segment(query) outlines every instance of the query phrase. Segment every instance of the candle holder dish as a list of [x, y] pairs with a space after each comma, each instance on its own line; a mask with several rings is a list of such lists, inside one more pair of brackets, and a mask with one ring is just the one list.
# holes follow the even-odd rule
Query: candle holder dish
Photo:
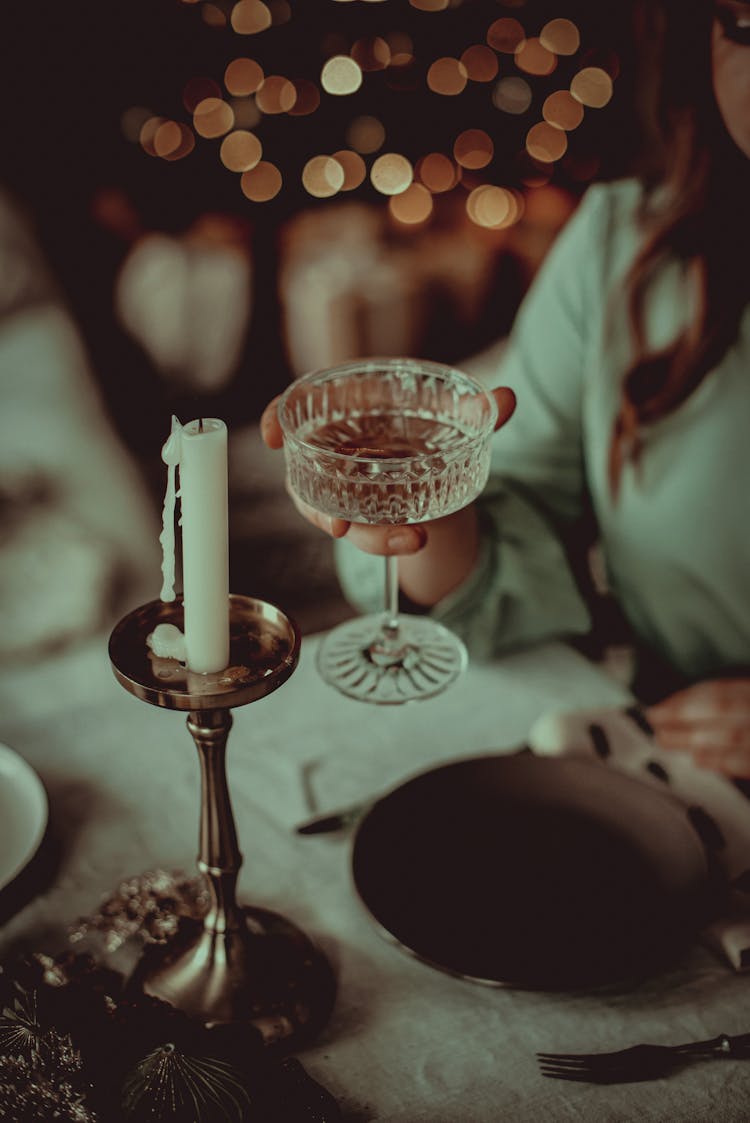
[[231, 709], [254, 702], [278, 689], [293, 673], [299, 657], [300, 635], [296, 624], [273, 604], [251, 597], [232, 595], [230, 599], [230, 663], [223, 672], [194, 674], [176, 660], [157, 657], [148, 649], [147, 638], [159, 623], [183, 627], [183, 602], [152, 601], [134, 610], [118, 623], [110, 636], [109, 655], [117, 681], [134, 696], [153, 705], [188, 712], [187, 725], [198, 751], [201, 773], [200, 843], [197, 867], [206, 880], [211, 904], [202, 922], [184, 918], [174, 938], [164, 945], [148, 946], [134, 969], [128, 988], [163, 1000], [210, 1025], [237, 1022], [252, 1022], [267, 1044], [291, 1044], [310, 1036], [326, 1022], [334, 1001], [335, 983], [328, 961], [297, 926], [278, 914], [259, 907], [238, 905], [235, 888], [242, 863], [227, 780], [225, 762], [227, 738], [232, 725]]

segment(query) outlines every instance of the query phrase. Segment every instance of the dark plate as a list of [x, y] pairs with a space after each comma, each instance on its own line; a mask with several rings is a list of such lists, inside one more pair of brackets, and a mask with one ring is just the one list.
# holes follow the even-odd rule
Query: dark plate
[[441, 766], [412, 778], [375, 803], [360, 822], [353, 842], [352, 867], [355, 886], [366, 908], [387, 936], [407, 951], [439, 969], [480, 982], [548, 989], [579, 989], [636, 981], [676, 959], [718, 907], [718, 888], [702, 844], [679, 801], [597, 761], [537, 757], [527, 752], [511, 755], [489, 755]]

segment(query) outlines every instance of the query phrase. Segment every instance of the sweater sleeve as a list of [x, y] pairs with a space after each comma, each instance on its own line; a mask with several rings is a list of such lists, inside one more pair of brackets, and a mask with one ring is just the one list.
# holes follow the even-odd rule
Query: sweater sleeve
[[[510, 385], [519, 399], [514, 417], [494, 437], [492, 472], [487, 486], [477, 503], [482, 534], [479, 559], [468, 579], [432, 609], [430, 613], [464, 638], [474, 658], [488, 658], [495, 652], [555, 636], [586, 633], [591, 619], [569, 561], [578, 543], [581, 523], [588, 508], [582, 449], [582, 411], [583, 373], [590, 325], [602, 314], [604, 297], [596, 261], [603, 251], [607, 187], [594, 187], [589, 192], [552, 247], [521, 308], [501, 362], [489, 383]], [[337, 560], [344, 593], [360, 608], [379, 608], [382, 560], [357, 552], [345, 539], [337, 544]]]

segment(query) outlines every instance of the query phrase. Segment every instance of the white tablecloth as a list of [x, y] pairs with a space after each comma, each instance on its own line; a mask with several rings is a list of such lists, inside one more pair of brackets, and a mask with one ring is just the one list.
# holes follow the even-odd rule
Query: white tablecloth
[[[647, 1039], [667, 1043], [750, 1030], [750, 977], [736, 975], [707, 949], [697, 945], [670, 971], [626, 993], [571, 996], [485, 988], [444, 976], [398, 951], [379, 936], [353, 893], [349, 871], [349, 838], [342, 836], [301, 837], [292, 828], [303, 819], [372, 796], [434, 761], [517, 747], [541, 713], [620, 703], [628, 699], [620, 686], [561, 644], [512, 655], [490, 666], [475, 666], [442, 697], [409, 706], [379, 709], [343, 698], [316, 677], [314, 637], [304, 640], [299, 669], [276, 694], [235, 712], [229, 747], [230, 784], [245, 863], [240, 882], [241, 898], [286, 914], [317, 940], [336, 967], [340, 990], [333, 1016], [320, 1039], [300, 1056], [305, 1066], [339, 1098], [347, 1123], [563, 1123], [569, 1121], [599, 1123], [720, 1123], [750, 1119], [750, 1063], [721, 1061], [698, 1064], [657, 1082], [603, 1087], [545, 1080], [537, 1073], [535, 1050], [613, 1049]], [[64, 847], [57, 883], [10, 920], [0, 934], [0, 954], [24, 942], [37, 950], [62, 949], [67, 923], [92, 910], [123, 876], [154, 868], [193, 870], [197, 845], [199, 768], [183, 716], [138, 702], [117, 685], [108, 666], [105, 636], [36, 667], [0, 673], [0, 737], [38, 769], [49, 790], [53, 825]]]

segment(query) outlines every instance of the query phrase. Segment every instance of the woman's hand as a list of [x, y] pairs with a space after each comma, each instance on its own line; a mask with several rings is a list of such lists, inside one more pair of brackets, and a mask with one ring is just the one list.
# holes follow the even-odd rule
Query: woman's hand
[[[293, 502], [303, 516], [317, 527], [336, 538], [346, 537], [363, 552], [380, 555], [403, 555], [416, 553], [424, 547], [437, 524], [449, 523], [457, 528], [462, 521], [453, 516], [430, 523], [412, 525], [380, 526], [353, 523], [326, 515], [302, 502], [292, 490], [288, 489]], [[273, 449], [282, 448], [283, 437], [277, 414], [278, 397], [270, 401], [261, 418], [260, 425], [261, 435], [267, 446]], [[496, 429], [502, 426], [511, 416], [515, 409], [516, 401], [513, 391], [504, 386], [492, 391], [498, 406]]]
[[675, 693], [646, 711], [659, 743], [665, 748], [688, 751], [696, 764], [730, 776], [750, 779], [750, 677], [732, 677], [701, 682]]

